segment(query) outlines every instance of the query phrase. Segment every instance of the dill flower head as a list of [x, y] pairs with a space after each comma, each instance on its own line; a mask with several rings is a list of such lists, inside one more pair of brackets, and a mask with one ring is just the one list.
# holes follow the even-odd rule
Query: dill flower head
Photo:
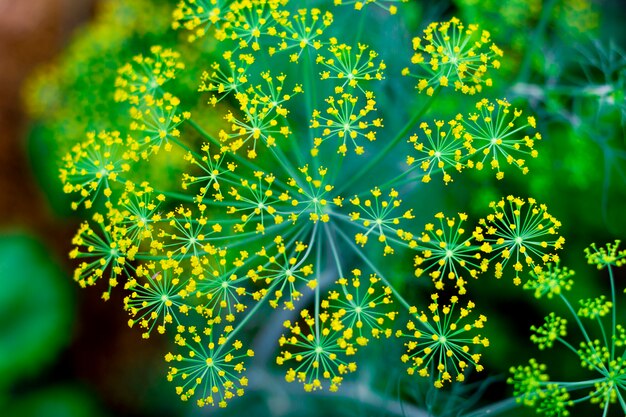
[[[376, 111], [373, 93], [366, 91], [364, 99], [349, 93], [344, 93], [342, 87], [337, 87], [338, 94], [329, 97], [325, 100], [328, 106], [325, 115], [315, 109], [313, 113], [311, 123], [311, 128], [321, 130], [320, 135], [314, 138], [314, 144], [313, 155], [318, 155], [318, 148], [326, 141], [334, 139], [338, 144], [336, 152], [345, 155], [348, 149], [348, 143], [351, 147], [357, 155], [361, 155], [365, 152], [361, 140], [376, 141], [376, 131], [372, 129], [382, 127], [382, 119], [369, 120], [368, 113]], [[358, 101], [366, 101], [362, 104]]]
[[378, 59], [378, 53], [371, 49], [367, 45], [359, 43], [356, 48], [346, 44], [338, 44], [336, 40], [331, 39], [331, 43], [328, 49], [331, 55], [327, 56], [322, 54], [318, 54], [317, 61], [328, 69], [320, 73], [322, 79], [336, 79], [343, 82], [340, 87], [343, 89], [347, 86], [362, 89], [360, 82], [374, 80], [383, 80], [386, 66], [383, 60]]
[[413, 306], [409, 311], [413, 318], [406, 323], [406, 330], [398, 330], [395, 336], [408, 339], [404, 344], [407, 352], [401, 357], [402, 361], [409, 364], [407, 371], [410, 376], [416, 373], [422, 377], [429, 377], [434, 373], [434, 385], [438, 388], [454, 380], [462, 382], [465, 378], [465, 372], [471, 367], [480, 372], [484, 369], [480, 363], [481, 355], [476, 347], [489, 347], [489, 340], [478, 333], [476, 329], [482, 329], [487, 319], [483, 314], [473, 319], [472, 314], [475, 304], [469, 300], [463, 308], [457, 296], [451, 297], [449, 304], [440, 304], [439, 294], [432, 294], [432, 302], [428, 307], [429, 312], [419, 311]]
[[237, 340], [231, 341], [227, 335], [213, 333], [216, 329], [209, 327], [200, 333], [195, 326], [186, 327], [179, 324], [175, 340], [176, 345], [182, 353], [169, 353], [165, 355], [165, 361], [171, 364], [167, 377], [168, 381], [176, 383], [176, 392], [184, 402], [195, 397], [198, 406], [202, 407], [207, 405], [212, 406], [226, 407], [227, 402], [238, 396], [242, 396], [245, 388], [248, 384], [248, 379], [242, 374], [245, 370], [245, 359], [254, 356], [254, 351], [244, 349], [241, 341]]
[[511, 261], [516, 275], [514, 281], [517, 286], [522, 282], [519, 273], [524, 270], [524, 264], [536, 272], [541, 272], [543, 264], [552, 260], [557, 261], [558, 256], [549, 252], [551, 250], [561, 249], [565, 240], [557, 231], [561, 224], [558, 220], [547, 212], [547, 207], [543, 204], [537, 204], [536, 200], [530, 197], [527, 201], [519, 197], [507, 196], [507, 198], [490, 204], [494, 212], [479, 222], [485, 228], [479, 230], [477, 239], [483, 243], [482, 250], [493, 259], [498, 259], [496, 266], [496, 276], [501, 278], [503, 268]]
[[453, 17], [450, 21], [442, 22], [432, 22], [424, 31], [423, 36], [413, 38], [413, 48], [415, 52], [411, 59], [411, 64], [418, 65], [418, 69], [415, 73], [408, 68], [403, 69], [403, 74], [417, 78], [418, 82], [416, 87], [420, 92], [425, 91], [429, 95], [433, 95], [436, 87], [447, 87], [451, 86], [465, 94], [476, 94], [482, 91], [483, 84], [487, 86], [492, 86], [492, 79], [487, 76], [489, 67], [497, 69], [501, 66], [499, 59], [504, 54], [496, 45], [492, 43], [490, 33], [486, 30], [480, 30], [477, 24], [464, 25], [458, 18]]
[[594, 243], [585, 249], [585, 256], [589, 264], [594, 264], [599, 270], [607, 267], [608, 266], [612, 266], [619, 267], [626, 263], [626, 250], [619, 250], [620, 240], [617, 240], [613, 243], [609, 243], [604, 247], [597, 247]]
[[398, 233], [399, 229], [397, 227], [402, 220], [408, 220], [413, 219], [412, 209], [402, 212], [399, 208], [402, 202], [398, 197], [399, 193], [393, 189], [390, 190], [387, 196], [383, 196], [382, 192], [377, 186], [369, 192], [373, 198], [367, 198], [361, 199], [357, 196], [353, 197], [348, 202], [358, 210], [349, 214], [350, 220], [359, 224], [363, 231], [356, 234], [355, 239], [356, 243], [363, 246], [368, 242], [369, 236], [377, 236], [377, 240], [383, 245], [383, 251], [384, 255], [393, 254], [394, 250], [392, 246], [389, 242], [388, 235], [398, 235], [402, 240], [409, 241], [409, 245], [416, 245], [415, 241], [405, 234]]
[[545, 317], [545, 321], [540, 327], [531, 326], [530, 330], [535, 333], [530, 338], [533, 343], [537, 344], [540, 350], [553, 347], [554, 341], [558, 338], [564, 338], [567, 334], [567, 320], [557, 316], [553, 313], [551, 313]]
[[458, 213], [458, 220], [454, 217], [446, 218], [442, 212], [435, 215], [438, 224], [428, 223], [420, 239], [419, 247], [421, 254], [415, 256], [415, 275], [419, 277], [426, 273], [434, 280], [436, 289], [443, 290], [446, 280], [452, 280], [461, 295], [465, 293], [465, 285], [469, 277], [476, 278], [488, 269], [488, 260], [481, 255], [480, 247], [476, 244], [474, 236], [465, 235], [466, 231], [462, 226], [469, 217], [463, 213]]
[[514, 386], [514, 394], [516, 397], [516, 401], [521, 402], [525, 405], [529, 406], [533, 406], [537, 400], [537, 390], [541, 387], [544, 382], [549, 380], [549, 375], [545, 373], [547, 365], [538, 363], [535, 359], [531, 359], [527, 365], [523, 366], [511, 367], [509, 372], [513, 375], [506, 381]]
[[[446, 123], [442, 120], [434, 121], [435, 132], [427, 122], [420, 123], [421, 134], [417, 134], [412, 135], [409, 140], [413, 145], [413, 147], [416, 152], [408, 156], [406, 161], [411, 170], [415, 167], [422, 171], [421, 181], [427, 183], [431, 181], [433, 174], [440, 171], [445, 185], [454, 179], [450, 172], [461, 172], [466, 165], [463, 161], [464, 157], [463, 140], [462, 142], [463, 126], [455, 119]], [[419, 138], [423, 135], [425, 138]]]
[[[413, 65], [414, 73], [392, 64], [368, 40], [364, 30], [348, 33], [334, 18], [361, 19], [358, 27], [366, 27], [370, 12], [383, 8], [385, 19], [401, 19], [404, 0], [340, 1], [311, 8], [289, 0], [180, 0], [173, 12], [171, 27], [185, 33], [188, 45], [166, 48], [158, 45], [119, 68], [116, 74], [114, 100], [128, 113], [122, 126], [91, 135], [73, 148], [64, 159], [61, 175], [66, 193], [76, 196], [72, 206], [98, 212], [78, 230], [70, 256], [79, 262], [74, 277], [82, 287], [105, 281], [105, 300], [116, 286], [122, 287], [130, 325], [147, 338], [173, 332], [174, 349], [164, 357], [170, 366], [168, 376], [181, 400], [224, 407], [249, 385], [244, 372], [252, 361], [251, 332], [267, 339], [273, 332], [257, 331], [262, 326], [282, 321], [283, 333], [274, 343], [275, 364], [284, 371], [286, 382], [299, 382], [305, 391], [337, 390], [366, 356], [355, 355], [375, 343], [404, 343], [405, 353], [395, 360], [412, 375], [430, 378], [436, 388], [464, 380], [470, 370], [483, 371], [482, 356], [490, 341], [480, 333], [488, 321], [465, 296], [473, 280], [492, 271], [499, 278], [510, 265], [518, 279], [526, 266], [538, 276], [546, 273], [541, 265], [558, 258], [551, 252], [564, 244], [557, 232], [560, 223], [533, 199], [511, 197], [491, 204], [492, 214], [479, 221], [464, 213], [421, 218], [422, 188], [435, 186], [435, 177], [448, 184], [468, 169], [481, 169], [489, 163], [498, 179], [512, 165], [527, 173], [527, 157], [537, 157], [535, 121], [503, 100], [480, 99], [474, 112], [428, 115], [437, 94], [451, 86], [465, 94], [477, 94], [492, 85], [490, 73], [498, 68], [502, 51], [492, 44], [489, 33], [457, 19], [433, 23], [413, 43], [414, 55], [397, 58]], [[404, 74], [418, 77], [418, 89], [431, 97], [408, 95], [418, 103], [400, 103], [410, 115], [399, 127], [388, 106], [389, 82]], [[428, 306], [414, 306], [413, 277], [429, 276], [434, 289], [454, 294], [445, 302], [435, 293]], [[139, 167], [155, 164], [178, 184], [145, 179]], [[568, 284], [537, 278], [537, 292], [556, 294]], [[536, 330], [549, 341], [555, 329]], [[180, 161], [180, 173], [168, 169], [174, 160]], [[397, 317], [410, 316], [401, 326]]]
[[554, 263], [548, 262], [540, 272], [531, 271], [530, 274], [531, 278], [525, 283], [523, 288], [529, 290], [534, 290], [534, 294], [536, 298], [541, 298], [545, 295], [549, 299], [556, 295], [560, 295], [562, 292], [569, 291], [572, 287], [574, 281], [570, 278], [575, 275], [575, 272], [565, 267], [560, 267], [558, 263]]
[[442, 179], [446, 185], [454, 180], [454, 175], [466, 169], [482, 170], [487, 166], [496, 171], [496, 178], [500, 180], [504, 178], [504, 172], [501, 168], [506, 164], [517, 167], [524, 175], [530, 171], [526, 163], [527, 157], [536, 158], [539, 154], [534, 148], [536, 142], [541, 139], [541, 134], [528, 132], [537, 126], [534, 116], [528, 116], [523, 123], [520, 119], [522, 110], [514, 109], [511, 114], [510, 103], [505, 99], [497, 99], [495, 104], [483, 99], [476, 104], [479, 113], [457, 114], [455, 118], [449, 121], [435, 120], [433, 125], [425, 121], [420, 124], [421, 132], [413, 135], [408, 139], [415, 150], [405, 159], [410, 171], [417, 171], [422, 182], [429, 183], [435, 174], [442, 174]]
[[325, 384], [330, 391], [337, 391], [343, 379], [343, 375], [356, 370], [356, 362], [350, 360], [350, 356], [356, 354], [356, 348], [343, 337], [340, 326], [332, 325], [330, 315], [323, 312], [312, 317], [307, 310], [302, 310], [300, 316], [302, 323], [293, 323], [287, 321], [283, 324], [290, 332], [279, 339], [279, 346], [284, 349], [276, 359], [278, 365], [291, 366], [286, 373], [285, 378], [287, 382], [297, 381], [302, 383], [305, 391], [321, 390]]
[[517, 109], [510, 110], [511, 104], [505, 99], [499, 99], [492, 103], [484, 99], [475, 104], [478, 112], [471, 114], [460, 122], [464, 129], [464, 144], [471, 156], [467, 166], [480, 170], [488, 164], [491, 168], [497, 171], [496, 178], [501, 179], [505, 176], [500, 165], [505, 162], [520, 169], [524, 175], [529, 172], [525, 163], [528, 156], [535, 158], [539, 155], [534, 148], [535, 142], [541, 139], [541, 135], [537, 132], [532, 135], [524, 134], [524, 129], [531, 128], [536, 128], [536, 122], [534, 116], [529, 116], [521, 120], [522, 111]]
[[277, 245], [269, 252], [264, 248], [256, 254], [263, 260], [263, 264], [258, 266], [254, 272], [249, 274], [255, 280], [260, 280], [274, 289], [273, 298], [269, 300], [269, 304], [274, 308], [278, 307], [280, 300], [285, 299], [282, 303], [285, 309], [293, 310], [297, 301], [302, 297], [302, 284], [310, 290], [315, 289], [317, 282], [314, 276], [313, 264], [305, 263], [309, 248], [306, 244], [296, 241], [288, 252], [282, 237], [277, 237], [274, 241]]
[[380, 279], [374, 273], [366, 279], [358, 268], [352, 271], [352, 279], [340, 278], [337, 282], [341, 290], [330, 290], [328, 299], [322, 302], [321, 307], [331, 312], [332, 316], [332, 327], [343, 330], [343, 340], [350, 340], [354, 339], [359, 346], [366, 346], [370, 337], [377, 338], [384, 336], [388, 338], [392, 335], [391, 322], [395, 319], [397, 312], [388, 310], [393, 303], [391, 287], [383, 286]]
[[142, 55], [138, 55], [134, 57], [133, 61], [121, 67], [118, 71], [118, 76], [115, 82], [115, 100], [122, 102], [127, 101], [133, 104], [138, 104], [142, 97], [153, 96], [167, 82], [175, 78], [177, 72], [184, 69], [184, 65], [180, 60], [181, 54], [171, 49], [165, 49], [157, 44], [150, 48], [150, 55], [146, 56]]
[[128, 161], [133, 159], [132, 152], [127, 151], [119, 132], [102, 132], [97, 135], [89, 133], [85, 142], [75, 145], [70, 153], [65, 156], [63, 167], [60, 171], [61, 180], [64, 185], [63, 189], [65, 193], [76, 193], [78, 199], [72, 202], [72, 208], [76, 210], [81, 203], [87, 209], [92, 208], [94, 200], [101, 194], [107, 199], [111, 197], [112, 193], [110, 181], [115, 181], [121, 174], [131, 169]]
[[137, 278], [130, 278], [123, 287], [130, 293], [124, 299], [124, 306], [131, 316], [128, 324], [132, 327], [137, 322], [145, 332], [142, 336], [146, 339], [155, 328], [160, 334], [165, 333], [167, 325], [181, 325], [177, 315], [188, 314], [190, 307], [185, 299], [189, 295], [185, 288], [189, 284], [177, 276], [182, 272], [177, 268], [171, 268], [154, 273], [155, 263], [137, 267]]
[[124, 245], [125, 241], [123, 236], [118, 236], [118, 230], [107, 224], [101, 214], [95, 212], [93, 219], [95, 230], [89, 222], [82, 223], [72, 241], [74, 247], [70, 253], [70, 258], [80, 260], [74, 272], [74, 280], [82, 287], [94, 285], [98, 280], [104, 280], [109, 288], [102, 294], [103, 299], [108, 300], [112, 289], [119, 284], [119, 280], [127, 270], [127, 256]]

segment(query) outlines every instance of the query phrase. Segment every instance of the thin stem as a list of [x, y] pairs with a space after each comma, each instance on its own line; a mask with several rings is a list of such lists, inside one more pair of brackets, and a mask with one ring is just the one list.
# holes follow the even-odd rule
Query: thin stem
[[626, 403], [619, 389], [616, 389], [616, 391], [620, 404], [622, 407], [623, 412], [626, 413]]
[[298, 177], [293, 167], [280, 148], [276, 146], [269, 147], [272, 154], [276, 160], [289, 175], [297, 181]]
[[501, 414], [509, 411], [522, 405], [517, 402], [517, 398], [511, 398], [484, 407], [480, 409], [465, 415], [464, 417], [489, 417]]
[[355, 43], [358, 43], [362, 38], [363, 31], [365, 26], [365, 22], [367, 13], [365, 11], [361, 11], [358, 25], [358, 29], [355, 32], [356, 36], [355, 39]]
[[565, 304], [577, 323], [586, 341], [591, 345], [591, 341], [589, 336], [587, 332], [578, 315], [566, 297], [561, 294], [559, 294], [560, 297]]
[[564, 339], [558, 336], [556, 340], [558, 341], [570, 350], [577, 356], [579, 356], [578, 351], [568, 342]]
[[[405, 404], [399, 401], [381, 394], [372, 390], [370, 386], [363, 382], [342, 382], [341, 387], [337, 392], [332, 392], [328, 390], [316, 390], [305, 394], [315, 396], [319, 399], [328, 398], [334, 400], [343, 398], [352, 401], [356, 399], [363, 404], [378, 412], [384, 411], [384, 415], [393, 415], [401, 417], [429, 417], [430, 414], [410, 404]], [[294, 387], [293, 384], [284, 384], [284, 379], [278, 379], [272, 374], [266, 371], [249, 372], [250, 388], [268, 394], [263, 397], [270, 399], [280, 398], [285, 401], [301, 401], [301, 396], [303, 392], [302, 387]]]
[[339, 277], [344, 277], [339, 256], [338, 253], [334, 240], [331, 235], [330, 232], [329, 228], [325, 223], [324, 227], [333, 256]]
[[594, 379], [582, 381], [570, 382], [550, 381], [550, 384], [555, 384], [559, 386], [567, 389], [568, 391], [572, 390], [576, 390], [590, 387], [599, 382], [605, 381], [607, 378], [598, 378]]
[[200, 155], [184, 143], [179, 140], [175, 138], [170, 138], [170, 142], [174, 143], [182, 149], [190, 153], [197, 159], [201, 159], [203, 157]]
[[[307, 50], [304, 59], [304, 65], [302, 65], [304, 86], [304, 94], [306, 98], [306, 112], [305, 119], [308, 127], [308, 119], [312, 116], [314, 107], [316, 102], [317, 91], [314, 85], [313, 78], [314, 58], [311, 56], [312, 52]], [[314, 145], [314, 140], [313, 129], [308, 128], [307, 131], [308, 133], [309, 149], [313, 149]], [[312, 159], [313, 166], [316, 170], [319, 168], [317, 158]]]
[[[319, 327], [319, 319], [320, 297], [320, 290], [321, 284], [319, 281], [315, 287], [315, 324], [316, 340], [320, 340]], [[317, 277], [320, 278], [321, 264], [321, 239], [322, 237], [320, 232], [320, 241], [316, 247], [316, 265]], [[315, 234], [317, 230], [317, 222], [314, 232]], [[315, 239], [315, 236], [312, 238]]]
[[[341, 262], [339, 258], [338, 251], [337, 251], [333, 237], [328, 227], [325, 224], [325, 231], [329, 241], [331, 245], [331, 249], [335, 263], [337, 271], [338, 277], [344, 278], [343, 270], [341, 266]], [[348, 292], [345, 286], [341, 286], [342, 291], [347, 298], [348, 296]]]
[[[609, 341], [608, 341], [604, 325], [599, 315], [596, 315], [596, 320], [600, 329], [605, 346], [609, 347]], [[614, 348], [612, 348], [611, 359], [611, 361], [614, 357]]]
[[221, 349], [232, 339], [239, 330], [243, 328], [246, 324], [255, 314], [257, 310], [259, 310], [263, 303], [268, 297], [272, 293], [272, 289], [281, 281], [276, 279], [269, 288], [265, 294], [239, 323], [228, 335], [224, 343], [219, 346], [216, 351], [216, 356], [220, 354]]
[[[220, 345], [216, 351], [216, 355], [218, 355], [223, 347], [227, 345], [230, 340], [238, 333], [255, 314], [264, 302], [273, 292], [274, 287], [280, 284], [282, 280], [276, 279], [271, 284], [261, 299], [257, 301], [256, 305], [249, 311], [245, 318], [241, 320], [233, 330], [229, 333], [224, 342]], [[311, 248], [314, 245], [317, 227], [317, 225], [313, 229], [312, 238], [309, 247], [303, 258], [303, 259], [307, 258]], [[292, 243], [297, 240], [300, 235], [308, 232], [308, 228], [297, 233], [290, 241]]]
[[605, 402], [605, 404], [603, 412], [602, 417], [606, 417], [608, 414], [609, 407], [610, 401], [607, 399]]
[[[398, 186], [404, 183], [397, 183], [397, 182], [413, 172], [415, 170], [412, 168], [408, 168], [410, 169], [405, 169], [402, 173], [390, 180], [381, 185], [379, 185], [379, 188], [383, 190], [390, 186], [394, 186], [392, 185]], [[417, 178], [410, 178], [409, 181], [413, 181]], [[363, 194], [367, 193], [367, 191], [365, 191], [361, 194]]]
[[[594, 349], [593, 350], [596, 355], [597, 353], [594, 346], [585, 328], [580, 319], [571, 305], [567, 299], [563, 294], [558, 294], [567, 307], [577, 323], [590, 349]], [[598, 372], [603, 373], [603, 370], [601, 369], [594, 365], [594, 367]]]
[[186, 120], [188, 124], [190, 124], [204, 139], [208, 140], [216, 145], [220, 147], [223, 145], [220, 141], [211, 135], [205, 130], [194, 120], [190, 118]]
[[518, 83], [524, 83], [528, 80], [530, 73], [530, 69], [532, 54], [535, 50], [536, 46], [541, 44], [540, 39], [543, 35], [551, 16], [551, 14], [558, 0], [550, 0], [545, 4], [543, 5], [542, 12], [540, 16], [540, 19], [533, 33], [531, 41], [528, 43], [529, 47], [527, 48], [521, 65], [520, 66], [520, 71], [517, 80]]
[[616, 292], [613, 271], [611, 265], [608, 265], [608, 269], [609, 273], [611, 287], [612, 307], [612, 317], [611, 340], [611, 361], [613, 361], [615, 357], [616, 335], [616, 309], [617, 311], [616, 302]]

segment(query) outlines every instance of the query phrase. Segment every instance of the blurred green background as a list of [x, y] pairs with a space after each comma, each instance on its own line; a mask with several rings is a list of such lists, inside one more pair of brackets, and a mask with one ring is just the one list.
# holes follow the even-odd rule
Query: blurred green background
[[[494, 377], [458, 391], [437, 393], [403, 374], [400, 364], [385, 359], [391, 356], [388, 347], [369, 348], [366, 364], [338, 395], [303, 396], [299, 386], [287, 386], [270, 365], [257, 364], [251, 371], [259, 382], [243, 400], [235, 403], [223, 414], [181, 403], [164, 380], [165, 368], [162, 357], [167, 341], [157, 338], [146, 344], [128, 326], [120, 295], [104, 303], [97, 288], [80, 291], [71, 278], [72, 264], [67, 259], [71, 238], [80, 220], [71, 212], [58, 180], [58, 157], [88, 131], [112, 127], [127, 113], [109, 103], [116, 68], [153, 44], [181, 45], [180, 36], [168, 29], [174, 1], [0, 0], [0, 323], [0, 416], [70, 416], [165, 416], [210, 414], [251, 416], [342, 415], [349, 416], [422, 415], [418, 408], [431, 407], [431, 415], [457, 415], [465, 408], [479, 408], [511, 394], [504, 382], [508, 366], [524, 362], [537, 352], [528, 340], [528, 327], [553, 308], [548, 304], [538, 304], [505, 279], [474, 286], [474, 297], [488, 317], [492, 346], [484, 362]], [[626, 236], [626, 166], [625, 117], [626, 59], [621, 51], [626, 43], [626, 32], [622, 27], [626, 12], [621, 1], [458, 0], [410, 2], [401, 9], [408, 33], [418, 35], [428, 22], [455, 15], [491, 30], [495, 42], [506, 50], [507, 57], [490, 96], [503, 95], [535, 112], [544, 140], [538, 147], [541, 157], [528, 163], [532, 172], [527, 176], [511, 172], [503, 183], [481, 175], [470, 175], [432, 193], [438, 210], [462, 210], [483, 215], [487, 202], [509, 193], [530, 195], [547, 204], [552, 214], [562, 221], [567, 245], [561, 256], [565, 264], [578, 271], [576, 293], [597, 295], [606, 289], [606, 279], [586, 266], [581, 250], [592, 242], [602, 243]], [[456, 97], [443, 101], [437, 110], [448, 115], [468, 110], [474, 100]], [[371, 41], [382, 54], [393, 49], [381, 38]], [[502, 415], [527, 417], [531, 410], [511, 411]], [[526, 311], [524, 321], [514, 320], [515, 311]], [[558, 355], [552, 359], [556, 367], [566, 365]]]

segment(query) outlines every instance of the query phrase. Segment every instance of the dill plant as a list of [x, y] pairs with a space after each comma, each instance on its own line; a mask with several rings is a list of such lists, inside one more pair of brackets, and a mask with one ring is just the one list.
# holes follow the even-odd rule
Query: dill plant
[[[408, 376], [428, 378], [436, 389], [464, 381], [470, 371], [483, 371], [481, 358], [490, 341], [480, 333], [489, 322], [469, 295], [470, 281], [489, 271], [499, 278], [510, 268], [519, 286], [521, 273], [543, 274], [565, 242], [558, 232], [561, 223], [533, 198], [507, 196], [485, 208], [492, 213], [472, 221], [466, 213], [436, 214], [433, 220], [419, 223], [413, 211], [432, 186], [444, 187], [466, 170], [490, 171], [501, 181], [509, 168], [528, 173], [527, 159], [539, 156], [535, 148], [542, 138], [534, 118], [501, 98], [484, 96], [493, 84], [492, 73], [500, 68], [503, 54], [484, 27], [455, 18], [430, 24], [405, 47], [412, 50], [402, 67], [387, 65], [374, 48], [347, 35], [345, 26], [335, 24], [336, 14], [359, 20], [368, 13], [387, 11], [393, 20], [401, 18], [404, 1], [342, 1], [303, 8], [287, 0], [180, 0], [170, 23], [187, 38], [183, 50], [215, 50], [190, 63], [178, 49], [156, 44], [120, 67], [114, 85], [114, 99], [128, 110], [121, 128], [91, 133], [64, 157], [61, 173], [65, 193], [72, 195], [72, 207], [90, 215], [75, 235], [70, 256], [78, 262], [74, 277], [81, 286], [102, 285], [105, 301], [116, 291], [123, 292], [130, 323], [146, 340], [156, 334], [170, 334], [171, 350], [163, 355], [169, 368], [167, 377], [182, 400], [192, 400], [199, 406], [226, 406], [232, 399], [243, 395], [249, 382], [246, 372], [256, 356], [245, 329], [267, 308], [286, 310], [290, 315], [275, 345], [275, 361], [284, 371], [286, 381], [301, 383], [305, 391], [339, 390], [347, 375], [358, 370], [357, 352], [371, 343], [400, 343], [406, 352], [396, 360], [405, 364]], [[413, 78], [415, 109], [402, 126], [386, 126], [379, 99], [389, 78]], [[417, 296], [394, 283], [386, 268], [386, 262], [407, 262], [410, 271], [401, 281], [431, 279], [433, 288]], [[431, 115], [440, 96], [471, 95], [476, 105], [451, 116]], [[141, 179], [141, 166], [165, 166], [174, 159], [184, 167], [176, 182]], [[180, 80], [200, 69], [194, 88], [182, 98]], [[387, 159], [399, 162], [393, 170], [381, 169]], [[372, 177], [379, 182], [370, 187], [364, 179]]]
[[540, 326], [532, 326], [530, 339], [541, 350], [560, 347], [563, 351], [573, 355], [582, 368], [590, 374], [588, 379], [577, 381], [552, 380], [548, 374], [548, 367], [532, 358], [528, 364], [510, 368], [511, 376], [507, 381], [514, 386], [514, 393], [518, 402], [536, 410], [538, 414], [549, 416], [565, 416], [572, 415], [570, 410], [578, 404], [588, 402], [599, 405], [602, 416], [607, 416], [612, 408], [618, 408], [621, 413], [626, 413], [625, 383], [626, 372], [624, 368], [626, 333], [624, 326], [620, 321], [618, 289], [615, 271], [626, 263], [626, 250], [619, 250], [620, 240], [602, 247], [593, 244], [585, 249], [585, 257], [590, 265], [594, 265], [599, 270], [605, 270], [609, 277], [610, 297], [602, 295], [573, 302], [567, 293], [573, 288], [575, 272], [556, 263], [531, 276], [523, 288], [532, 291], [537, 299], [560, 301], [569, 315], [569, 320], [551, 312]]

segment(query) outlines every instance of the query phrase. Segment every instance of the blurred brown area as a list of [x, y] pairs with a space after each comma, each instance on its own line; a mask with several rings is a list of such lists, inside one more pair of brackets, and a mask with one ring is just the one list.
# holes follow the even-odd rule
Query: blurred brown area
[[[22, 106], [21, 88], [31, 72], [39, 66], [53, 60], [70, 40], [74, 30], [93, 16], [98, 0], [0, 0], [0, 232], [15, 229], [32, 233], [47, 243], [55, 258], [65, 262], [68, 279], [72, 266], [67, 258], [77, 220], [60, 219], [54, 216], [34, 178], [27, 154], [28, 119]], [[42, 378], [50, 383], [80, 381], [100, 397], [99, 402], [115, 416], [139, 416], [142, 412], [137, 404], [146, 404], [153, 395], [154, 384], [162, 375], [147, 377], [143, 372], [162, 357], [162, 347], [160, 343], [144, 344], [136, 332], [125, 325], [128, 317], [120, 307], [123, 302], [120, 294], [115, 294], [107, 304], [100, 299], [101, 288], [91, 288], [81, 292], [76, 285], [78, 303], [77, 319], [72, 330], [73, 341]], [[133, 390], [124, 389], [128, 384], [120, 384], [120, 380], [132, 383]], [[137, 349], [143, 352], [138, 358]]]
[[23, 83], [35, 67], [50, 60], [59, 52], [76, 26], [91, 16], [94, 0], [0, 0], [0, 199], [0, 229], [17, 228], [35, 231], [49, 239], [57, 233], [54, 220], [47, 209], [46, 202], [34, 183], [25, 152], [25, 139], [26, 120], [21, 102], [21, 88]]

